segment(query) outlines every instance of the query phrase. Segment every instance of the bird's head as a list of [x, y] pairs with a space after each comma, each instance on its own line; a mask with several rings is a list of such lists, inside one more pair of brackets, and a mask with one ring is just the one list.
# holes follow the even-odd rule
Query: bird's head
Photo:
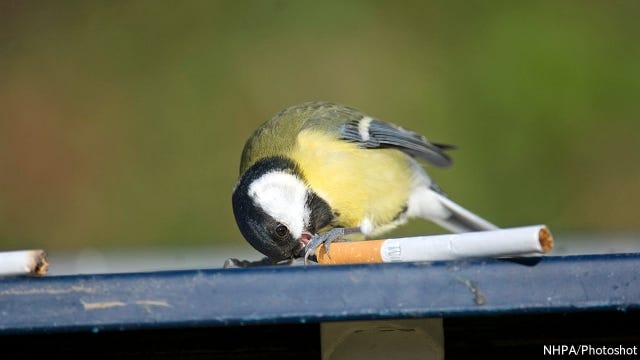
[[235, 218], [242, 235], [254, 248], [274, 261], [279, 261], [304, 256], [304, 247], [316, 231], [328, 225], [333, 218], [330, 206], [307, 185], [301, 172], [292, 160], [281, 157], [270, 157], [258, 161], [242, 174], [233, 192], [232, 202]]

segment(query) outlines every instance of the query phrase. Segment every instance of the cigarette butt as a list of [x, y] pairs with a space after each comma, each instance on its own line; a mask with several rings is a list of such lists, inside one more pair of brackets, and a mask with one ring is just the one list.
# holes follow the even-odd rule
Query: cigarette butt
[[319, 263], [326, 264], [371, 263], [380, 262], [421, 261], [436, 261], [488, 257], [540, 256], [550, 251], [553, 246], [553, 237], [547, 227], [543, 225], [536, 225], [487, 231], [393, 239], [350, 242], [335, 242], [331, 244], [329, 254], [325, 253], [324, 246], [319, 246], [316, 257]]
[[0, 252], [0, 276], [33, 275], [45, 275], [49, 265], [46, 258], [47, 255], [45, 251], [41, 250], [24, 250], [20, 251]]

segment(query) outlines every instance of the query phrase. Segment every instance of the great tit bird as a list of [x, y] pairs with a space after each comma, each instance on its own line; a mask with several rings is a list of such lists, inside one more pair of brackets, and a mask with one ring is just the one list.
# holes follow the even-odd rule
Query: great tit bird
[[326, 102], [310, 102], [290, 107], [278, 113], [258, 128], [248, 140], [242, 153], [239, 179], [233, 191], [232, 202], [235, 219], [242, 234], [253, 247], [275, 262], [313, 255], [320, 244], [327, 244], [345, 235], [358, 232], [366, 237], [378, 236], [415, 217], [427, 219], [452, 232], [475, 231], [497, 229], [495, 225], [465, 209], [448, 198], [439, 187], [427, 174], [416, 158], [434, 166], [447, 167], [453, 162], [445, 152], [455, 146], [431, 142], [421, 135], [372, 117], [352, 107]]

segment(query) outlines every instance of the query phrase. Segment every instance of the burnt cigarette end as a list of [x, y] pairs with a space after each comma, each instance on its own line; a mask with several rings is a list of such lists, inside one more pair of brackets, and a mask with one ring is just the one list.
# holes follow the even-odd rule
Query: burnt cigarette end
[[47, 261], [47, 255], [45, 251], [40, 251], [35, 257], [36, 263], [33, 272], [36, 275], [42, 276], [46, 274], [48, 270], [49, 265]]
[[554, 245], [554, 241], [550, 231], [549, 231], [547, 227], [542, 227], [539, 231], [539, 240], [543, 254], [548, 252], [552, 249]]

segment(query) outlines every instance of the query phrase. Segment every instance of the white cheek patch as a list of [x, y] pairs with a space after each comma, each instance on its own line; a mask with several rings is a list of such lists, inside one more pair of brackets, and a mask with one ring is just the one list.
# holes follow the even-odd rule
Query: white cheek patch
[[288, 227], [294, 238], [300, 238], [306, 224], [308, 224], [310, 217], [310, 211], [306, 206], [307, 188], [303, 181], [292, 174], [278, 171], [274, 171], [264, 175], [252, 183], [249, 188], [249, 195], [258, 206], [265, 212], [276, 220]]

